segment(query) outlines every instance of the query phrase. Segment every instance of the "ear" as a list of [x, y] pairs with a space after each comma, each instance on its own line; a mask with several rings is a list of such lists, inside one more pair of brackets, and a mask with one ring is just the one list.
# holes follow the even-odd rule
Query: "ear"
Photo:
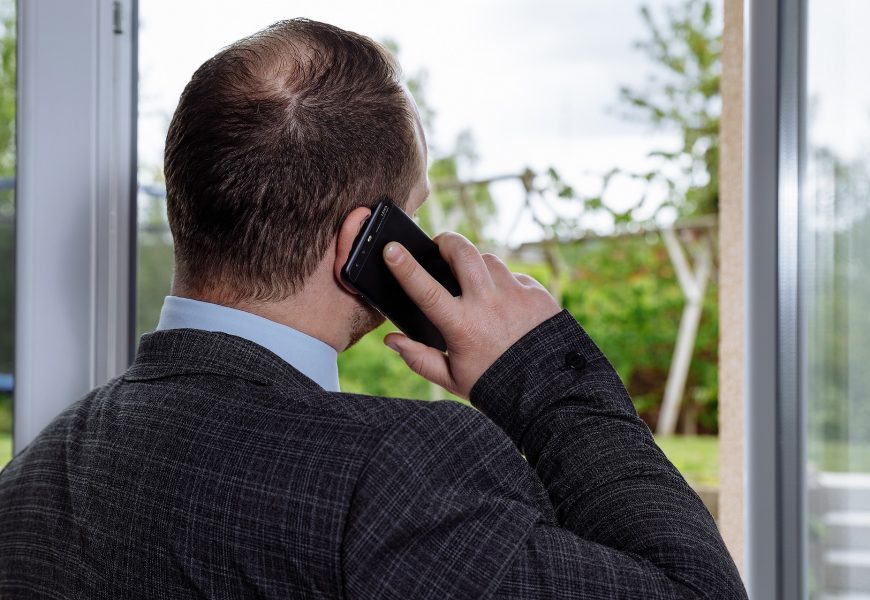
[[358, 207], [350, 212], [341, 225], [337, 236], [335, 248], [335, 261], [333, 267], [335, 280], [350, 293], [357, 295], [341, 277], [341, 270], [347, 261], [354, 241], [359, 232], [362, 228], [366, 220], [371, 214], [371, 209], [367, 207]]

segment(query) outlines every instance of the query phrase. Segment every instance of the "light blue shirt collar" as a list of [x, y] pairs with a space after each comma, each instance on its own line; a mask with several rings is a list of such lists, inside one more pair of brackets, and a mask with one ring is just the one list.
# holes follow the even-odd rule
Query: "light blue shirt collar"
[[174, 296], [167, 296], [162, 307], [157, 330], [188, 328], [225, 333], [241, 337], [266, 348], [274, 353], [325, 389], [331, 391], [340, 391], [337, 364], [337, 351], [323, 341], [292, 328], [248, 312], [216, 304]]

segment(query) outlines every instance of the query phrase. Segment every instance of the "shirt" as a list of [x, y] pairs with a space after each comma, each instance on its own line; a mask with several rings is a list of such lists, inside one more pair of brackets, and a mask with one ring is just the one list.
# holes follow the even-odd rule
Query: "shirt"
[[169, 295], [165, 298], [156, 330], [163, 330], [187, 328], [226, 333], [246, 339], [268, 349], [328, 391], [340, 392], [337, 363], [337, 351], [325, 342], [292, 328], [248, 312], [221, 305]]

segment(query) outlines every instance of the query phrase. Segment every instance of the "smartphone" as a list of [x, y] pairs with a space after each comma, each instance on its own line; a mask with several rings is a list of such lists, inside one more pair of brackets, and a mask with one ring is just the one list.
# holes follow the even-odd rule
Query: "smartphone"
[[385, 197], [380, 200], [353, 243], [348, 260], [341, 270], [342, 277], [363, 299], [396, 325], [400, 330], [414, 340], [445, 351], [446, 345], [440, 332], [407, 295], [389, 270], [383, 259], [383, 250], [387, 243], [394, 241], [401, 243], [415, 258], [427, 272], [454, 296], [461, 295], [461, 289], [448, 263], [443, 259], [437, 246], [429, 237], [401, 208]]

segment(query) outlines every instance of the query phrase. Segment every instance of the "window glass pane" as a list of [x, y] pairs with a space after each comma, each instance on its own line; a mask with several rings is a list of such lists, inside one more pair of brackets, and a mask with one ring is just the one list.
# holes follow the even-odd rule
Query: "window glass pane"
[[0, 469], [11, 459], [12, 447], [13, 341], [14, 319], [14, 206], [15, 172], [16, 49], [16, 21], [14, 0], [0, 0]]
[[810, 0], [808, 13], [806, 157], [802, 257], [804, 272], [805, 388], [808, 428], [808, 529], [810, 570], [808, 581], [811, 598], [864, 598], [870, 595], [870, 380], [870, 81], [864, 75], [870, 42], [866, 34], [870, 5], [862, 0]]
[[[170, 282], [172, 254], [166, 219], [162, 170], [162, 150], [167, 127], [181, 91], [197, 67], [225, 45], [281, 19], [301, 15], [359, 32], [386, 43], [397, 55], [426, 124], [433, 194], [418, 212], [419, 224], [433, 234], [445, 229], [458, 230], [481, 246], [506, 258], [514, 271], [525, 271], [540, 279], [591, 333], [620, 372], [642, 416], [654, 430], [666, 415], [676, 436], [661, 437], [662, 447], [715, 508], [718, 479], [718, 306], [715, 274], [720, 59], [722, 15], [721, 1], [619, 0], [608, 2], [514, 2], [499, 4], [448, 0], [437, 5], [421, 2], [298, 1], [286, 6], [262, 0], [240, 4], [227, 0], [191, 1], [143, 0], [140, 4], [139, 334], [153, 329]], [[343, 391], [427, 399], [448, 396], [409, 371], [400, 358], [384, 347], [381, 339], [393, 326], [387, 324], [338, 357]], [[686, 380], [675, 377], [670, 409], [663, 406], [682, 320], [686, 322], [679, 362]], [[681, 226], [667, 245], [659, 229], [676, 222]]]

